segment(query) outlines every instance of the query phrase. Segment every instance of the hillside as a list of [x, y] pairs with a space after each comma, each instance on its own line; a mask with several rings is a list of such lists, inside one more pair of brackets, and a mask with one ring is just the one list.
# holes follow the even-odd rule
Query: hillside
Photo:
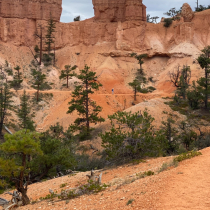
[[[165, 171], [157, 173], [164, 163], [170, 163], [174, 157], [157, 158], [155, 159], [149, 159], [142, 163], [135, 165], [132, 164], [103, 170], [102, 183], [110, 184], [110, 187], [103, 191], [96, 194], [86, 195], [70, 200], [48, 199], [43, 201], [39, 201], [39, 197], [44, 197], [49, 194], [49, 189], [59, 193], [63, 189], [69, 189], [86, 183], [88, 178], [85, 176], [91, 172], [81, 172], [73, 176], [66, 176], [34, 184], [29, 186], [28, 194], [32, 201], [36, 201], [34, 204], [23, 207], [19, 207], [18, 209], [32, 210], [39, 209], [53, 210], [72, 209], [98, 209], [96, 210], [107, 209], [111, 210], [120, 209], [143, 209], [147, 210], [178, 209], [182, 210], [189, 209], [199, 209], [205, 210], [209, 209], [209, 203], [208, 199], [209, 189], [209, 179], [208, 175], [210, 172], [210, 149], [208, 148], [201, 151], [203, 155], [181, 162], [176, 168], [172, 167]], [[137, 179], [136, 180], [137, 174], [142, 173], [149, 170], [154, 171], [155, 175]], [[3, 195], [1, 197], [9, 199], [9, 196]], [[127, 204], [129, 200], [134, 200], [128, 206]], [[60, 187], [63, 183], [66, 187]]]

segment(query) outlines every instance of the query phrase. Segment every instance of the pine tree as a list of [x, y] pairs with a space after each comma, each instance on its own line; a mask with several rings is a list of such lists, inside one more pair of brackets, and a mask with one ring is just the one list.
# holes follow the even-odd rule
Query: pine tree
[[31, 180], [40, 180], [47, 176], [49, 172], [51, 172], [49, 173], [56, 172], [57, 165], [64, 169], [68, 169], [74, 166], [75, 166], [76, 162], [75, 157], [75, 152], [76, 142], [72, 134], [68, 130], [64, 133], [63, 127], [58, 123], [55, 125], [50, 127], [50, 129], [45, 132], [41, 134], [40, 140], [41, 150], [43, 151], [43, 155], [38, 155], [35, 160], [31, 160], [31, 166], [33, 170], [31, 174]]
[[210, 46], [206, 46], [202, 51], [204, 53], [200, 55], [197, 60], [199, 64], [204, 71], [204, 75], [206, 76], [200, 78], [197, 82], [198, 83], [198, 87], [197, 87], [199, 92], [200, 92], [202, 96], [201, 98], [204, 102], [206, 110], [207, 108], [208, 110], [208, 101], [210, 93], [210, 59]]
[[103, 109], [99, 106], [97, 106], [95, 102], [90, 99], [90, 95], [94, 93], [94, 90], [98, 90], [102, 85], [97, 83], [97, 78], [95, 75], [96, 73], [89, 70], [91, 68], [86, 65], [85, 66], [84, 70], [80, 70], [80, 74], [75, 76], [81, 80], [82, 84], [78, 83], [75, 88], [75, 89], [72, 94], [72, 98], [74, 98], [68, 103], [70, 104], [69, 109], [66, 113], [72, 113], [73, 111], [77, 111], [80, 117], [77, 118], [74, 123], [75, 123], [74, 127], [79, 130], [82, 131], [85, 137], [89, 137], [91, 129], [90, 128], [90, 123], [104, 122], [103, 118], [98, 116], [99, 112]]
[[30, 106], [29, 101], [30, 96], [26, 94], [26, 93], [25, 89], [24, 92], [20, 99], [21, 100], [20, 107], [16, 112], [17, 112], [17, 115], [19, 118], [20, 123], [19, 124], [20, 128], [25, 129], [32, 130], [30, 131], [35, 131], [34, 121], [32, 119], [31, 110]]
[[13, 87], [15, 89], [19, 89], [21, 86], [22, 81], [23, 83], [22, 74], [20, 71], [21, 67], [20, 69], [20, 65], [19, 67], [18, 65], [13, 69], [16, 70], [15, 74], [13, 76], [13, 81], [10, 82], [11, 87]]
[[38, 102], [40, 99], [39, 94], [40, 90], [47, 89], [51, 89], [51, 86], [47, 83], [49, 82], [44, 81], [46, 80], [46, 75], [41, 72], [41, 70], [37, 69], [39, 70], [35, 69], [31, 69], [31, 74], [33, 78], [31, 82], [33, 84], [30, 86], [37, 90], [36, 95], [36, 101]]
[[48, 55], [49, 55], [52, 48], [51, 47], [51, 46], [54, 42], [55, 36], [54, 38], [53, 34], [55, 31], [55, 27], [56, 29], [55, 23], [51, 17], [48, 21], [47, 29], [47, 33], [45, 39], [46, 37], [46, 41], [45, 43], [47, 47], [46, 48], [47, 52], [48, 50]]
[[140, 69], [137, 69], [136, 76], [132, 83], [131, 81], [129, 84], [133, 89], [134, 91], [134, 100], [136, 100], [136, 94], [137, 92], [146, 93], [152, 92], [156, 89], [154, 87], [150, 86], [146, 88], [145, 89], [145, 85], [148, 83], [148, 79], [145, 77], [144, 68], [143, 70], [142, 66], [144, 63], [143, 59], [147, 58], [148, 55], [146, 54], [142, 54], [138, 55], [135, 53], [131, 53], [130, 56], [136, 58], [136, 61], [137, 59], [140, 66]]
[[2, 138], [2, 131], [5, 119], [8, 114], [9, 116], [8, 110], [11, 110], [13, 108], [12, 103], [13, 101], [11, 100], [12, 96], [12, 94], [10, 90], [9, 84], [8, 84], [6, 75], [3, 70], [3, 67], [0, 67], [0, 138]]
[[191, 89], [187, 91], [187, 96], [188, 102], [191, 108], [194, 109], [198, 109], [199, 107], [199, 103], [201, 99], [201, 95], [199, 91], [198, 90], [197, 86], [196, 85], [194, 80], [191, 88]]
[[74, 77], [75, 73], [71, 71], [75, 70], [77, 67], [75, 64], [72, 68], [71, 65], [65, 65], [65, 70], [63, 70], [62, 69], [61, 74], [59, 78], [61, 80], [62, 79], [66, 79], [67, 81], [67, 89], [68, 87], [68, 80], [72, 78], [73, 75]]
[[137, 59], [140, 66], [140, 70], [139, 68], [138, 70], [140, 74], [144, 74], [143, 71], [142, 65], [144, 64], [143, 58], [144, 59], [148, 57], [148, 55], [147, 54], [143, 54], [137, 55], [137, 53], [132, 53], [130, 54], [132, 58], [133, 57]]
[[140, 88], [140, 84], [138, 80], [136, 79], [134, 79], [133, 82], [129, 83], [129, 87], [130, 86], [133, 88], [134, 92], [134, 100], [136, 101], [137, 90], [138, 91], [139, 91], [141, 87]]
[[2, 185], [6, 184], [6, 181], [10, 182], [12, 181], [15, 185], [15, 189], [22, 194], [23, 205], [26, 205], [30, 203], [29, 197], [27, 195], [27, 191], [29, 182], [29, 178], [30, 168], [28, 165], [29, 160], [28, 156], [34, 157], [38, 154], [43, 154], [40, 148], [39, 137], [41, 135], [35, 132], [30, 132], [27, 130], [20, 130], [12, 135], [9, 134], [5, 134], [5, 142], [0, 145], [0, 149], [5, 155], [0, 158], [0, 166], [1, 176], [6, 177], [5, 182], [1, 180], [0, 183]]

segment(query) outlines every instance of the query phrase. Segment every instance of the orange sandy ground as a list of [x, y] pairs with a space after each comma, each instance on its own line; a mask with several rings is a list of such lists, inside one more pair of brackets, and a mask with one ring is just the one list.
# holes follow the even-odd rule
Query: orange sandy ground
[[[178, 167], [162, 172], [158, 174], [157, 172], [164, 162], [169, 162], [174, 158], [172, 157], [150, 159], [143, 163], [136, 165], [127, 165], [111, 169], [104, 170], [102, 180], [103, 183], [112, 184], [109, 188], [104, 191], [97, 194], [88, 195], [84, 195], [75, 199], [69, 200], [49, 200], [39, 201], [34, 204], [18, 208], [20, 210], [33, 210], [37, 209], [56, 210], [68, 209], [87, 210], [97, 210], [106, 209], [115, 210], [119, 209], [150, 210], [178, 210], [191, 209], [196, 210], [200, 209], [204, 210], [210, 209], [209, 193], [210, 191], [210, 179], [209, 175], [210, 171], [210, 148], [207, 148], [201, 151], [203, 155], [181, 162]], [[90, 172], [82, 172], [84, 173], [79, 173], [75, 176], [66, 176], [35, 184], [29, 186], [28, 193], [30, 199], [35, 200], [40, 198], [49, 194], [49, 189], [60, 192], [62, 189], [66, 189], [78, 186], [78, 183], [86, 183], [86, 174], [90, 174]], [[130, 184], [128, 180], [136, 177], [136, 173], [142, 172], [151, 170], [156, 172], [154, 176], [138, 179]], [[62, 183], [67, 183], [66, 188], [59, 188]], [[129, 199], [135, 200], [130, 205], [126, 205]], [[2, 195], [1, 197], [9, 198], [9, 195]]]

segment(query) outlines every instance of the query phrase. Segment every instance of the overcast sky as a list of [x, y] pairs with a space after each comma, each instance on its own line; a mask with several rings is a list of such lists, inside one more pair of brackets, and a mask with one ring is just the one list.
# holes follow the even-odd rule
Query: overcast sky
[[[72, 22], [74, 17], [80, 15], [82, 20], [93, 17], [94, 15], [92, 0], [62, 0], [63, 2], [62, 6], [63, 8], [63, 12], [61, 18], [61, 22]], [[196, 6], [196, 1], [198, 0], [143, 0], [143, 2], [147, 7], [147, 14], [149, 14], [152, 16], [159, 16], [160, 18], [164, 16], [163, 13], [169, 10], [170, 8], [175, 7], [178, 9], [186, 2], [190, 4], [193, 10]], [[199, 5], [204, 5], [206, 6], [210, 4], [210, 0], [199, 0]]]

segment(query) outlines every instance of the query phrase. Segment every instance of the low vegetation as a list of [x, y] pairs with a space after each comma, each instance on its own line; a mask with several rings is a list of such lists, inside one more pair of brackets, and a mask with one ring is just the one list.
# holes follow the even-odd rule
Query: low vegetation
[[[83, 69], [76, 72], [77, 66], [66, 65], [59, 78], [65, 81], [65, 86], [69, 88], [69, 79], [75, 76], [78, 80], [74, 83], [75, 87], [66, 113], [71, 114], [76, 111], [79, 117], [65, 130], [58, 122], [42, 133], [36, 131], [36, 126], [33, 119], [36, 112], [42, 108], [40, 102], [44, 100], [47, 105], [54, 96], [50, 93], [43, 94], [42, 91], [51, 89], [53, 84], [47, 81], [47, 75], [43, 70], [46, 66], [54, 68], [56, 64], [55, 53], [55, 38], [53, 34], [55, 30], [55, 23], [49, 19], [46, 29], [47, 33], [43, 35], [44, 28], [40, 26], [36, 36], [39, 40], [40, 46], [36, 46], [33, 54], [34, 58], [30, 66], [31, 74], [29, 78], [31, 87], [37, 91], [34, 97], [29, 96], [25, 90], [20, 98], [20, 106], [15, 106], [13, 100], [13, 94], [23, 88], [23, 80], [22, 69], [18, 65], [13, 69], [7, 61], [0, 68], [0, 176], [0, 190], [10, 187], [15, 187], [21, 194], [24, 206], [30, 203], [27, 193], [28, 185], [35, 182], [65, 175], [70, 168], [79, 171], [84, 171], [97, 168], [110, 167], [125, 163], [138, 164], [149, 157], [155, 157], [177, 155], [171, 163], [164, 163], [158, 172], [177, 166], [180, 161], [201, 155], [197, 150], [210, 146], [210, 133], [204, 132], [201, 128], [210, 124], [210, 105], [209, 101], [210, 91], [210, 46], [205, 47], [197, 60], [205, 75], [196, 81], [191, 82], [191, 71], [189, 66], [177, 67], [176, 71], [170, 73], [171, 81], [176, 88], [175, 96], [165, 102], [174, 110], [186, 116], [185, 120], [180, 121], [175, 113], [163, 113], [167, 118], [158, 129], [153, 126], [155, 119], [146, 109], [141, 112], [118, 112], [109, 116], [110, 128], [100, 133], [103, 151], [99, 151], [91, 145], [97, 158], [92, 158], [85, 153], [89, 150], [86, 145], [81, 146], [80, 141], [92, 139], [94, 124], [101, 123], [105, 121], [100, 115], [102, 108], [91, 99], [91, 95], [101, 87], [95, 72], [91, 71], [89, 66], [85, 65]], [[147, 54], [132, 53], [129, 55], [137, 60], [140, 68], [136, 70], [135, 79], [128, 85], [133, 89], [135, 102], [137, 98], [137, 92], [148, 94], [155, 91], [155, 87], [149, 86], [154, 82], [153, 78], [146, 75], [143, 68], [144, 61], [149, 58]], [[81, 185], [77, 188], [69, 190], [61, 189], [60, 194], [53, 192], [40, 200], [57, 198], [62, 199], [72, 199], [81, 195], [101, 192], [110, 186], [89, 180], [87, 184]], [[164, 20], [164, 26], [169, 28], [173, 21], [179, 19], [180, 10], [173, 8], [166, 13], [169, 17]], [[125, 180], [119, 186], [133, 182], [137, 179], [153, 176], [156, 172], [150, 170], [142, 173], [138, 173], [131, 178]], [[11, 124], [18, 131], [11, 134], [4, 134], [2, 129]], [[68, 183], [62, 183], [59, 188], [65, 188]], [[130, 205], [135, 200], [131, 199], [126, 204]], [[158, 17], [148, 18], [155, 22]], [[45, 48], [41, 45], [45, 37]], [[80, 21], [79, 15], [74, 21]], [[7, 119], [11, 117], [11, 122]]]

